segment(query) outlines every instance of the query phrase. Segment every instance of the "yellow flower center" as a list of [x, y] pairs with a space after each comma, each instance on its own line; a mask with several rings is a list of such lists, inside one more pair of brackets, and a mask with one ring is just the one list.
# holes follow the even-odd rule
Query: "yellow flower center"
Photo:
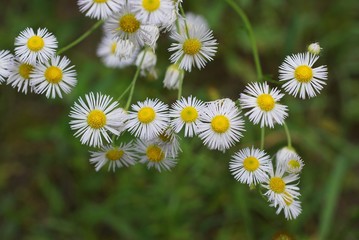
[[105, 3], [109, 0], [93, 0], [94, 3]]
[[111, 53], [114, 55], [116, 51], [117, 45], [117, 44], [115, 41], [113, 44], [112, 42], [111, 49]]
[[106, 157], [107, 159], [113, 161], [120, 160], [124, 153], [124, 151], [122, 150], [116, 149], [112, 149], [108, 151], [107, 150]]
[[295, 71], [294, 76], [295, 74], [295, 79], [299, 82], [303, 83], [307, 83], [311, 81], [313, 77], [313, 72], [311, 68], [309, 66], [305, 65], [301, 65], [296, 68]]
[[29, 38], [27, 42], [27, 46], [31, 51], [35, 51], [36, 52], [40, 50], [44, 47], [44, 41], [41, 37], [37, 36], [33, 36]]
[[186, 39], [183, 44], [183, 49], [184, 53], [189, 55], [193, 55], [197, 54], [200, 50], [202, 46], [202, 44], [198, 39], [194, 38]]
[[288, 166], [291, 168], [295, 169], [299, 169], [300, 168], [300, 164], [297, 160], [293, 159], [292, 159], [288, 161]]
[[293, 203], [293, 197], [286, 191], [285, 190], [283, 199], [286, 205], [289, 206]]
[[21, 64], [19, 67], [19, 72], [20, 76], [24, 78], [25, 80], [29, 79], [30, 72], [33, 70], [33, 66], [29, 64]]
[[273, 177], [270, 179], [269, 186], [270, 188], [273, 192], [278, 193], [283, 193], [285, 190], [285, 185], [286, 187], [285, 183], [282, 178], [278, 177]]
[[229, 129], [230, 125], [229, 119], [225, 116], [221, 115], [218, 115], [214, 117], [211, 122], [211, 126], [214, 132], [215, 131], [217, 133], [223, 133], [227, 131]]
[[142, 123], [147, 124], [151, 122], [155, 119], [156, 115], [156, 114], [153, 108], [149, 107], [142, 107], [138, 112], [138, 120]]
[[95, 109], [90, 112], [87, 117], [87, 122], [90, 127], [94, 129], [99, 129], [105, 126], [106, 122], [106, 116], [103, 111]]
[[121, 30], [127, 33], [133, 33], [137, 31], [140, 27], [140, 23], [133, 14], [127, 14], [123, 16], [122, 17], [119, 22], [119, 26]]
[[258, 170], [258, 168], [260, 164], [259, 165], [259, 160], [256, 158], [252, 156], [248, 156], [250, 157], [245, 158], [243, 162], [243, 165], [246, 170], [252, 172], [256, 170], [257, 168]]
[[160, 7], [160, 0], [143, 0], [142, 3], [143, 8], [148, 11], [151, 12], [155, 11], [156, 10]]
[[189, 123], [193, 122], [198, 118], [198, 114], [197, 109], [191, 106], [186, 106], [188, 107], [183, 108], [180, 114], [181, 118], [184, 122]]
[[161, 162], [164, 158], [164, 153], [161, 148], [155, 145], [151, 145], [147, 148], [146, 153], [147, 157], [149, 161], [154, 162]]
[[59, 67], [53, 66], [51, 66], [47, 68], [44, 75], [45, 75], [46, 80], [50, 83], [56, 84], [60, 82], [62, 79], [63, 73], [62, 75], [62, 71]]
[[270, 111], [274, 108], [275, 104], [275, 101], [273, 97], [269, 94], [262, 94], [257, 97], [257, 103], [260, 109], [264, 111]]

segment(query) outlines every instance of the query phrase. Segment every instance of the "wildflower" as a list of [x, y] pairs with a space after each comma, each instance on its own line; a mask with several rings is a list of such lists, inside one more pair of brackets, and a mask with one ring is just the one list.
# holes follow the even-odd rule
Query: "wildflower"
[[317, 55], [319, 55], [322, 49], [319, 44], [318, 42], [314, 42], [316, 43], [312, 43], [308, 46], [307, 51], [312, 54]]
[[18, 35], [15, 40], [15, 54], [20, 60], [22, 62], [34, 65], [37, 61], [42, 62], [46, 62], [50, 57], [54, 55], [57, 48], [57, 41], [53, 34], [48, 32], [46, 28], [41, 29], [40, 27], [37, 31], [36, 34], [32, 28], [27, 28]]
[[111, 97], [97, 93], [96, 96], [91, 92], [90, 94], [86, 94], [85, 97], [86, 103], [80, 96], [79, 103], [74, 104], [69, 115], [72, 119], [70, 122], [71, 129], [76, 130], [75, 137], [81, 137], [81, 143], [96, 147], [103, 146], [103, 140], [110, 144], [111, 140], [108, 132], [118, 136], [124, 129], [124, 123], [127, 117], [126, 113], [121, 108], [117, 108], [119, 102], [113, 102]]
[[218, 101], [214, 102], [208, 104], [207, 107], [200, 116], [200, 121], [197, 126], [198, 126], [198, 133], [199, 137], [203, 140], [204, 144], [210, 149], [215, 149], [223, 151], [234, 145], [234, 143], [239, 141], [242, 136], [244, 122], [241, 117], [239, 109], [235, 105], [233, 101], [229, 99], [223, 99]]
[[175, 133], [171, 127], [168, 127], [159, 134], [158, 136], [151, 140], [149, 141], [159, 144], [167, 154], [168, 155], [174, 158], [176, 158], [179, 152], [180, 151], [181, 151], [179, 140], [179, 136]]
[[323, 87], [326, 83], [327, 77], [327, 66], [320, 66], [316, 68], [312, 68], [312, 67], [319, 57], [314, 55], [310, 53], [303, 53], [301, 54], [295, 54], [291, 56], [287, 56], [282, 64], [279, 68], [279, 81], [286, 81], [282, 86], [284, 90], [295, 97], [299, 94], [299, 98], [305, 99], [306, 97], [310, 98], [315, 96], [321, 91]]
[[184, 76], [184, 70], [179, 68], [179, 65], [177, 64], [171, 64], [167, 69], [164, 80], [163, 81], [164, 87], [168, 89], [178, 89], [179, 87], [180, 82], [183, 80]]
[[77, 81], [76, 76], [76, 72], [73, 65], [69, 67], [70, 61], [67, 57], [53, 56], [49, 62], [44, 63], [40, 63], [36, 65], [33, 71], [30, 75], [31, 80], [31, 84], [35, 89], [36, 92], [40, 94], [46, 92], [46, 98], [50, 98], [48, 97], [55, 98], [57, 94], [62, 99], [62, 91], [67, 94], [71, 91], [72, 88], [76, 85]]
[[267, 126], [273, 128], [275, 123], [282, 124], [284, 123], [284, 120], [287, 116], [287, 106], [277, 103], [285, 95], [280, 93], [280, 91], [275, 88], [270, 90], [267, 82], [261, 83], [254, 82], [247, 85], [243, 93], [240, 94], [240, 98], [239, 100], [242, 108], [244, 109], [249, 108], [250, 110], [244, 114], [255, 124], [260, 123], [261, 128]]
[[[294, 200], [288, 193], [286, 194], [287, 198], [283, 200], [285, 204], [284, 205], [280, 204], [277, 207], [276, 215], [277, 214], [278, 214], [283, 210], [285, 217], [288, 220], [296, 219], [300, 214], [302, 210], [300, 201], [296, 200]], [[271, 207], [275, 207], [274, 204], [270, 204]]]
[[28, 89], [30, 89], [30, 91], [34, 91], [34, 88], [31, 83], [30, 75], [33, 71], [34, 69], [34, 65], [33, 65], [26, 63], [21, 62], [18, 58], [14, 58], [14, 59], [13, 63], [9, 69], [9, 76], [7, 80], [7, 84], [10, 85], [15, 88], [17, 87], [19, 92], [21, 91], [26, 94], [27, 94]]
[[147, 24], [160, 26], [167, 23], [167, 22], [170, 18], [174, 9], [174, 5], [172, 0], [137, 0], [133, 1], [133, 8], [134, 10], [137, 14], [139, 19]]
[[[282, 163], [284, 168], [285, 168], [288, 173], [300, 173], [303, 168], [304, 164], [303, 161], [299, 155], [293, 152], [291, 153], [289, 153], [285, 158], [281, 160]], [[280, 160], [277, 159], [278, 162], [280, 162]]]
[[179, 132], [184, 126], [184, 137], [191, 137], [197, 134], [197, 126], [201, 120], [199, 118], [201, 113], [204, 111], [205, 107], [204, 103], [200, 100], [195, 97], [189, 96], [187, 99], [183, 97], [179, 100], [178, 100], [172, 105], [172, 109], [170, 111], [170, 116], [172, 119], [171, 124], [175, 132]]
[[139, 158], [139, 162], [146, 164], [149, 169], [153, 167], [158, 171], [161, 172], [161, 170], [169, 170], [175, 166], [177, 162], [175, 161], [177, 160], [165, 151], [164, 147], [157, 143], [150, 141], [146, 141], [138, 140], [137, 143], [136, 148], [138, 152]]
[[245, 148], [234, 154], [229, 165], [229, 168], [234, 178], [242, 183], [245, 183], [249, 185], [255, 184], [267, 181], [268, 177], [267, 173], [270, 171], [270, 159], [268, 155], [262, 150], [256, 149], [254, 147], [250, 148]]
[[162, 102], [157, 99], [147, 99], [143, 102], [139, 102], [136, 104], [132, 104], [133, 111], [130, 111], [128, 115], [128, 120], [126, 125], [128, 130], [134, 135], [139, 138], [147, 140], [152, 139], [160, 134], [168, 125], [169, 119], [167, 111], [168, 111], [168, 106]]
[[5, 50], [1, 50], [0, 53], [0, 84], [5, 81], [5, 80], [9, 75], [9, 67], [10, 69], [13, 63], [13, 55], [9, 52], [11, 51]]
[[190, 72], [192, 70], [192, 66], [195, 66], [199, 69], [203, 68], [207, 61], [211, 61], [216, 52], [217, 48], [217, 42], [214, 38], [211, 30], [207, 29], [202, 26], [197, 26], [189, 29], [185, 32], [178, 33], [174, 32], [171, 35], [171, 39], [172, 38], [179, 43], [172, 43], [169, 49], [170, 52], [174, 52], [169, 59], [173, 63], [178, 63], [180, 68]]
[[134, 152], [134, 147], [132, 143], [126, 143], [128, 144], [121, 143], [120, 145], [115, 147], [111, 145], [101, 147], [101, 151], [92, 151], [91, 154], [90, 163], [94, 164], [97, 172], [108, 162], [109, 163], [108, 167], [108, 171], [112, 170], [114, 172], [116, 168], [127, 167], [136, 163], [135, 158], [136, 160], [136, 155]]
[[86, 12], [86, 14], [85, 15], [91, 18], [100, 19], [105, 19], [107, 18], [111, 15], [117, 12], [121, 9], [121, 7], [125, 2], [125, 0], [79, 0], [77, 1], [79, 8], [80, 12]]

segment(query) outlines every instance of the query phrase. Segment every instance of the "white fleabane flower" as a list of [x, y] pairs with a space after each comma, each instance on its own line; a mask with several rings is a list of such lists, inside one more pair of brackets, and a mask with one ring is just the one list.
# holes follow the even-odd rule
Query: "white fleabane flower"
[[174, 158], [176, 158], [181, 150], [179, 140], [179, 136], [175, 133], [171, 127], [168, 127], [168, 128], [161, 132], [158, 136], [153, 139], [149, 140], [152, 142], [159, 144], [162, 148], [166, 154]]
[[315, 55], [308, 53], [301, 53], [299, 54], [295, 54], [291, 56], [287, 56], [282, 64], [279, 68], [279, 81], [286, 81], [281, 87], [287, 92], [295, 97], [299, 94], [299, 98], [305, 99], [307, 97], [309, 98], [314, 97], [323, 89], [323, 85], [326, 85], [327, 75], [327, 66], [320, 66], [316, 68], [312, 67], [319, 57]]
[[[289, 200], [285, 200], [285, 205], [279, 205], [278, 204], [276, 213], [277, 215], [283, 210], [286, 219], [288, 220], [292, 220], [297, 218], [300, 214], [302, 210], [300, 201], [296, 200], [295, 200], [288, 195], [289, 196], [287, 196]], [[269, 206], [274, 207], [274, 203]]]
[[37, 61], [42, 62], [46, 62], [50, 57], [54, 55], [58, 45], [55, 37], [51, 32], [50, 34], [46, 28], [41, 29], [40, 27], [37, 31], [36, 34], [32, 28], [27, 28], [18, 35], [15, 40], [15, 55], [19, 58], [21, 62], [23, 62], [34, 65]]
[[179, 68], [179, 65], [177, 64], [172, 64], [167, 68], [166, 73], [163, 82], [164, 87], [168, 89], [177, 89], [179, 88], [179, 84], [182, 80], [183, 82], [184, 74], [184, 70]]
[[316, 43], [312, 43], [308, 46], [307, 51], [312, 54], [317, 55], [319, 55], [322, 49], [319, 44], [318, 42], [314, 42]]
[[134, 0], [133, 3], [133, 7], [134, 11], [138, 14], [138, 18], [145, 23], [151, 25], [156, 25], [160, 27], [166, 24], [171, 17], [172, 13], [174, 9], [174, 4], [172, 0]]
[[117, 12], [121, 9], [121, 7], [125, 2], [125, 0], [79, 0], [77, 1], [79, 8], [80, 12], [85, 12], [85, 15], [91, 18], [98, 19], [105, 19], [109, 17], [111, 15]]
[[270, 170], [270, 159], [268, 155], [262, 150], [253, 148], [246, 148], [241, 150], [233, 155], [229, 165], [229, 169], [236, 180], [249, 185], [260, 183], [268, 180], [268, 173]]
[[184, 137], [192, 137], [197, 134], [197, 126], [200, 121], [200, 114], [205, 110], [205, 104], [200, 100], [195, 97], [189, 96], [187, 99], [183, 97], [179, 100], [178, 100], [172, 105], [172, 109], [170, 111], [170, 117], [172, 118], [171, 123], [172, 128], [173, 127], [174, 131], [178, 133], [184, 126]]
[[112, 97], [98, 93], [95, 95], [91, 92], [90, 94], [86, 94], [85, 97], [86, 102], [80, 97], [78, 101], [71, 107], [70, 118], [72, 118], [70, 125], [72, 130], [76, 130], [75, 137], [80, 137], [81, 143], [96, 147], [102, 146], [104, 141], [108, 143], [112, 142], [111, 138], [108, 132], [118, 136], [123, 130], [124, 122], [127, 118], [126, 114], [121, 108], [117, 108], [119, 102], [112, 102]]
[[136, 104], [132, 104], [133, 111], [130, 111], [128, 115], [128, 120], [126, 124], [127, 128], [133, 135], [142, 139], [148, 140], [152, 139], [160, 134], [168, 125], [169, 120], [168, 113], [168, 106], [162, 102], [157, 99], [147, 99], [143, 102], [139, 102]]
[[145, 45], [153, 47], [159, 35], [159, 31], [157, 27], [145, 24], [139, 19], [130, 3], [124, 5], [119, 12], [113, 15], [106, 20], [104, 27], [106, 34], [110, 34], [123, 40], [128, 40], [137, 45], [141, 47]]
[[181, 34], [174, 32], [171, 34], [171, 38], [178, 42], [176, 43], [172, 43], [169, 49], [170, 52], [174, 52], [170, 58], [171, 63], [178, 63], [180, 68], [190, 72], [193, 66], [195, 66], [199, 69], [203, 68], [206, 64], [207, 61], [211, 61], [217, 50], [217, 42], [214, 38], [211, 30], [207, 29], [202, 26], [195, 26], [188, 29], [188, 36], [186, 32], [181, 32]]
[[288, 157], [288, 155], [292, 154], [296, 154], [296, 152], [293, 147], [288, 147], [286, 146], [277, 151], [276, 156], [276, 167], [282, 167], [284, 166], [286, 161]]
[[255, 82], [247, 85], [243, 93], [240, 94], [240, 104], [243, 109], [251, 109], [245, 113], [245, 116], [249, 116], [250, 121], [256, 124], [260, 123], [261, 128], [265, 126], [273, 128], [275, 123], [282, 125], [284, 123], [284, 119], [288, 116], [287, 110], [287, 106], [278, 103], [284, 95], [280, 93], [280, 91], [275, 88], [270, 90], [269, 86], [266, 82], [260, 83]]
[[298, 154], [294, 153], [291, 153], [287, 155], [283, 163], [284, 167], [288, 173], [292, 173], [296, 174], [301, 172], [303, 168], [304, 164], [303, 160], [301, 158]]
[[13, 64], [13, 55], [9, 52], [11, 51], [5, 50], [1, 50], [0, 53], [0, 84], [5, 81], [5, 80], [9, 75], [10, 74], [9, 69]]
[[126, 144], [122, 143], [118, 146], [115, 147], [111, 145], [101, 147], [101, 151], [91, 151], [90, 163], [94, 164], [97, 172], [108, 162], [109, 163], [108, 167], [108, 171], [112, 170], [114, 172], [116, 168], [127, 167], [136, 163], [136, 155], [134, 152], [135, 150], [133, 145], [131, 142]]
[[13, 62], [13, 63], [9, 69], [9, 76], [7, 80], [7, 84], [12, 86], [14, 88], [18, 87], [18, 91], [20, 91], [26, 94], [29, 88], [31, 92], [35, 90], [34, 89], [31, 85], [31, 81], [30, 76], [34, 69], [34, 65], [29, 64], [21, 62], [18, 58], [15, 58]]
[[155, 142], [138, 140], [136, 145], [136, 149], [139, 157], [139, 162], [144, 163], [142, 164], [147, 164], [148, 169], [152, 168], [152, 167], [156, 169], [157, 171], [161, 172], [161, 170], [169, 170], [175, 166], [177, 162], [176, 159], [166, 152], [164, 147], [159, 144]]
[[31, 86], [34, 87], [36, 92], [40, 94], [45, 93], [47, 98], [54, 98], [57, 96], [62, 98], [62, 91], [66, 94], [70, 93], [70, 92], [77, 82], [76, 76], [76, 72], [73, 65], [70, 66], [70, 61], [67, 57], [53, 56], [48, 62], [44, 63], [38, 63], [30, 75], [31, 82]]
[[237, 108], [232, 100], [228, 99], [222, 99], [215, 102], [209, 103], [200, 116], [200, 122], [197, 124], [198, 128], [198, 136], [202, 139], [204, 144], [210, 149], [215, 149], [219, 150], [224, 151], [234, 145], [234, 143], [239, 141], [242, 136], [242, 131], [244, 131], [244, 122], [241, 117], [239, 109]]

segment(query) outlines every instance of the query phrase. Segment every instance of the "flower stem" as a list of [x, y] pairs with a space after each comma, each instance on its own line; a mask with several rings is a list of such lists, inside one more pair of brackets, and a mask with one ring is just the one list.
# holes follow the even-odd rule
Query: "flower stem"
[[286, 124], [286, 123], [283, 124], [286, 134], [287, 140], [287, 144], [289, 148], [292, 148], [291, 136], [287, 125]]
[[[187, 38], [190, 38], [188, 24], [187, 26], [187, 21], [185, 15], [184, 9], [183, 8], [181, 4], [180, 7], [181, 15], [183, 16], [185, 25], [185, 29]], [[178, 32], [180, 33], [180, 28], [178, 28], [179, 30]]]
[[96, 22], [91, 28], [78, 38], [66, 46], [58, 50], [57, 53], [59, 55], [71, 48], [78, 44], [86, 38], [91, 34], [100, 26], [103, 24], [104, 20], [100, 20]]
[[179, 101], [182, 95], [182, 90], [183, 82], [183, 78], [181, 78], [179, 82], [178, 93], [178, 99]]
[[261, 129], [261, 138], [260, 149], [263, 150], [264, 148], [265, 133], [265, 129], [264, 125]]
[[242, 20], [243, 21], [248, 34], [249, 39], [250, 38], [252, 49], [254, 60], [256, 68], [257, 75], [258, 81], [262, 81], [263, 79], [262, 69], [261, 66], [257, 48], [256, 43], [255, 36], [254, 38], [253, 30], [247, 16], [246, 15], [243, 10], [239, 7], [237, 3], [234, 2], [234, 0], [226, 0], [226, 1], [239, 16]]

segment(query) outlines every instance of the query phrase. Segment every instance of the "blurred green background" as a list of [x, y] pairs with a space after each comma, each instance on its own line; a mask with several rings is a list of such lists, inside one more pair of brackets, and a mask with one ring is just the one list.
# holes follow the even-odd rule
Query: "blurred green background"
[[[257, 192], [251, 192], [248, 187], [235, 181], [228, 171], [228, 165], [231, 154], [244, 147], [259, 144], [259, 128], [248, 126], [242, 142], [224, 154], [207, 150], [197, 138], [181, 141], [182, 152], [177, 166], [170, 172], [159, 173], [140, 164], [130, 168], [108, 173], [105, 168], [97, 173], [89, 162], [89, 148], [80, 144], [73, 136], [68, 124], [70, 107], [77, 98], [92, 90], [118, 97], [129, 83], [135, 71], [135, 67], [119, 70], [105, 68], [95, 54], [101, 35], [100, 29], [79, 45], [65, 53], [77, 67], [78, 83], [75, 89], [63, 99], [49, 100], [42, 95], [24, 95], [4, 84], [0, 86], [0, 239], [272, 239], [280, 233], [285, 233], [293, 239], [359, 239], [359, 140], [359, 95], [358, 0], [298, 1], [271, 0], [261, 1], [241, 0], [237, 2], [245, 11], [253, 26], [264, 73], [275, 80], [278, 76], [278, 68], [287, 54], [303, 52], [309, 43], [319, 41], [324, 50], [317, 64], [327, 65], [329, 70], [328, 84], [318, 97], [303, 101], [286, 95], [284, 102], [289, 106], [290, 114], [287, 122], [293, 136], [293, 144], [305, 162], [300, 184], [303, 212], [295, 221], [286, 221], [282, 212], [279, 216]], [[185, 76], [183, 95], [194, 95], [203, 100], [225, 97], [236, 99], [247, 83], [256, 79], [250, 44], [242, 22], [225, 1], [196, 0], [184, 2], [185, 10], [203, 15], [208, 21], [219, 43], [219, 50], [214, 60], [202, 71], [195, 70]], [[74, 0], [51, 1], [39, 0], [1, 0], [0, 31], [0, 49], [13, 50], [14, 38], [27, 27], [45, 27], [56, 35], [61, 48], [91, 27], [96, 22], [80, 13]], [[162, 81], [168, 62], [170, 40], [163, 34], [158, 43], [158, 81], [140, 78], [135, 91], [134, 101], [157, 97], [170, 104], [176, 99], [177, 92], [162, 89]], [[268, 153], [273, 154], [287, 143], [283, 128], [277, 127], [267, 132], [265, 146]]]

